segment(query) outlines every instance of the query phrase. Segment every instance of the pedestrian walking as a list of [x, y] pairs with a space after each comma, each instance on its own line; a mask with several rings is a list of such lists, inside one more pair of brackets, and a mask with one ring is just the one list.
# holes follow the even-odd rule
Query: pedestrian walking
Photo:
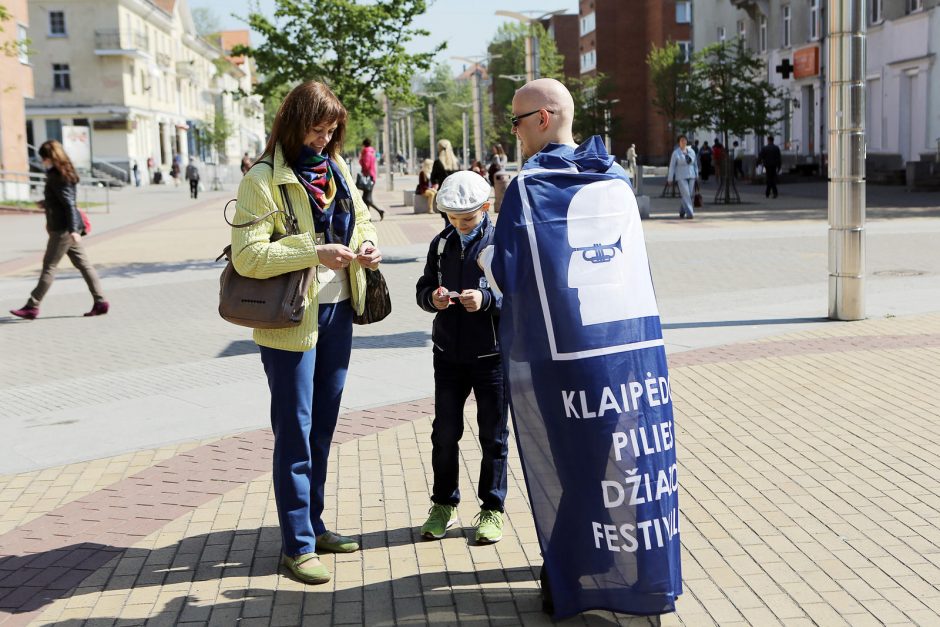
[[716, 179], [721, 180], [725, 165], [724, 161], [726, 154], [723, 144], [716, 138], [713, 143], [712, 150], [712, 163]]
[[632, 181], [635, 190], [638, 184], [637, 177], [638, 173], [637, 166], [637, 151], [634, 143], [631, 144], [626, 153], [627, 166], [626, 170]]
[[699, 152], [699, 160], [701, 171], [702, 180], [707, 182], [713, 171], [712, 162], [713, 155], [712, 150], [707, 141], [704, 141]]
[[[438, 155], [433, 164], [431, 178], [431, 183], [440, 189], [445, 179], [455, 172], [460, 170], [460, 166], [454, 152], [450, 141], [446, 139], [440, 139], [437, 144]], [[446, 214], [441, 212], [445, 225], [449, 224]]]
[[[489, 286], [502, 293], [499, 336], [518, 447], [544, 564], [541, 573], [543, 608], [559, 620], [593, 608], [649, 616], [673, 611], [682, 589], [674, 425], [664, 346], [637, 202], [624, 171], [606, 151], [603, 138], [594, 135], [578, 147], [573, 139], [574, 102], [568, 90], [555, 79], [537, 79], [519, 89], [512, 100], [513, 126], [527, 161], [506, 192], [492, 247], [485, 248], [481, 260]], [[659, 485], [644, 496], [642, 486], [647, 482]]]
[[476, 260], [483, 248], [491, 244], [494, 227], [488, 216], [490, 187], [486, 180], [471, 171], [460, 171], [447, 178], [437, 196], [438, 207], [446, 214], [450, 224], [431, 241], [424, 271], [416, 286], [417, 303], [424, 310], [435, 314], [432, 337], [435, 389], [435, 416], [432, 425], [432, 466], [434, 478], [429, 515], [421, 530], [424, 539], [441, 539], [457, 521], [456, 509], [461, 499], [458, 483], [460, 463], [459, 442], [464, 431], [464, 407], [471, 390], [476, 398], [478, 434], [482, 451], [477, 495], [483, 505], [475, 521], [475, 541], [483, 545], [502, 540], [502, 514], [507, 488], [508, 406], [497, 339], [500, 305], [500, 299], [489, 286]]
[[768, 135], [766, 139], [766, 144], [761, 150], [758, 157], [758, 163], [764, 167], [766, 185], [765, 188], [765, 197], [769, 198], [772, 192], [774, 198], [778, 198], [777, 180], [777, 176], [782, 164], [782, 156], [779, 148], [774, 142], [774, 136]]
[[14, 316], [31, 320], [38, 317], [40, 304], [53, 283], [57, 267], [63, 256], [67, 256], [71, 262], [80, 272], [93, 298], [93, 308], [83, 315], [87, 317], [108, 314], [110, 304], [105, 298], [98, 274], [87, 257], [81, 237], [88, 232], [85, 220], [77, 205], [76, 187], [79, 178], [71, 161], [58, 140], [48, 140], [39, 147], [38, 153], [46, 170], [46, 181], [44, 189], [44, 198], [41, 204], [45, 212], [48, 240], [39, 281], [23, 308], [10, 311]]
[[152, 157], [148, 157], [146, 161], [147, 177], [148, 183], [153, 183], [154, 160]]
[[135, 187], [141, 187], [141, 178], [138, 164], [136, 160], [134, 160], [132, 168], [132, 173], [134, 181]]
[[688, 145], [686, 135], [679, 135], [677, 139], [677, 146], [671, 155], [667, 179], [677, 184], [680, 192], [681, 202], [679, 213], [679, 219], [686, 218], [690, 219], [694, 218], [693, 197], [695, 183], [698, 177], [698, 172], [694, 150]]
[[[257, 280], [310, 267], [317, 276], [305, 296], [308, 302], [299, 327], [254, 330], [271, 395], [271, 422], [274, 435], [273, 483], [282, 540], [281, 563], [305, 583], [324, 583], [332, 577], [316, 552], [357, 552], [358, 542], [328, 529], [323, 520], [328, 458], [350, 359], [353, 315], [365, 311], [366, 268], [376, 269], [381, 259], [376, 232], [360, 195], [354, 192], [354, 180], [341, 154], [348, 113], [327, 85], [310, 80], [295, 87], [282, 102], [275, 117], [263, 154], [239, 184], [235, 224], [257, 221], [252, 227], [232, 229], [231, 255], [237, 273]], [[286, 235], [284, 212], [292, 207], [299, 233], [272, 240], [272, 235]]]
[[377, 161], [375, 149], [372, 147], [370, 138], [365, 138], [362, 143], [362, 146], [359, 157], [359, 162], [363, 176], [368, 176], [371, 180], [371, 185], [363, 186], [359, 187], [363, 200], [367, 206], [377, 211], [380, 216], [380, 221], [384, 219], [385, 211], [374, 204], [373, 197], [374, 186], [377, 179]]
[[194, 199], [198, 198], [198, 194], [200, 182], [200, 173], [194, 159], [190, 159], [185, 172], [185, 178], [189, 183], [191, 198]]
[[240, 166], [241, 172], [244, 176], [248, 171], [251, 167], [251, 160], [249, 157], [249, 153], [245, 152], [241, 160]]
[[171, 165], [170, 175], [173, 180], [174, 187], [178, 187], [180, 182], [181, 168], [179, 161], [175, 157]]
[[738, 141], [733, 141], [732, 147], [733, 169], [734, 178], [736, 179], [744, 177], [743, 164], [744, 148], [740, 147]]

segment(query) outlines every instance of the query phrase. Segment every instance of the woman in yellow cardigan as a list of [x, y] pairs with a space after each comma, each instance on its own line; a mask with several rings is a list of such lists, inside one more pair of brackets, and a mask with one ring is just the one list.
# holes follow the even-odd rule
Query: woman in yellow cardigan
[[327, 463], [350, 358], [353, 314], [364, 310], [366, 268], [375, 269], [381, 260], [375, 229], [345, 161], [340, 156], [347, 117], [345, 108], [326, 85], [311, 80], [294, 88], [279, 107], [264, 154], [246, 174], [239, 187], [235, 223], [244, 223], [283, 207], [285, 197], [296, 215], [299, 232], [271, 242], [272, 233], [287, 233], [283, 215], [279, 213], [248, 228], [232, 230], [233, 267], [245, 277], [264, 278], [314, 266], [317, 274], [307, 293], [306, 312], [301, 325], [285, 329], [256, 329], [254, 333], [271, 392], [271, 422], [275, 438], [273, 480], [283, 545], [281, 562], [299, 579], [308, 583], [325, 583], [332, 576], [317, 556], [317, 551], [352, 552], [360, 548], [354, 540], [326, 529], [322, 519]]

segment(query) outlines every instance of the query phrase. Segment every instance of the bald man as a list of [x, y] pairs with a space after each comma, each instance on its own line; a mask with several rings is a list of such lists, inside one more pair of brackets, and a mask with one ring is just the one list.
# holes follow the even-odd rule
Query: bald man
[[676, 467], [671, 397], [661, 330], [636, 200], [625, 171], [607, 154], [602, 140], [595, 136], [577, 146], [572, 133], [574, 102], [566, 87], [554, 79], [539, 79], [519, 88], [512, 101], [512, 124], [527, 162], [506, 190], [492, 245], [480, 257], [490, 286], [504, 294], [499, 333], [517, 441], [544, 563], [541, 574], [543, 609], [559, 620], [594, 608], [648, 616], [672, 611], [681, 588]]

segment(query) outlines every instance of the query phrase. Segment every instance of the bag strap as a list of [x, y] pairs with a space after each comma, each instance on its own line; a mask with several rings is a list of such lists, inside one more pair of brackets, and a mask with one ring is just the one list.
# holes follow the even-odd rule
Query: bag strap
[[[288, 234], [299, 234], [299, 229], [298, 222], [288, 195], [283, 186], [278, 186], [284, 203], [287, 208], [287, 211], [276, 209], [262, 216], [242, 224], [236, 224], [228, 220], [227, 215], [228, 206], [238, 199], [232, 199], [227, 202], [223, 210], [223, 217], [227, 224], [234, 228], [247, 228], [265, 220], [269, 217], [278, 213], [284, 213], [287, 217], [285, 221], [288, 230]], [[267, 165], [273, 169], [273, 162], [263, 161], [258, 161], [250, 167], [260, 164]]]
[[443, 286], [442, 267], [441, 258], [444, 252], [450, 232], [445, 235], [443, 234], [439, 237], [437, 248], [437, 269], [438, 285]]

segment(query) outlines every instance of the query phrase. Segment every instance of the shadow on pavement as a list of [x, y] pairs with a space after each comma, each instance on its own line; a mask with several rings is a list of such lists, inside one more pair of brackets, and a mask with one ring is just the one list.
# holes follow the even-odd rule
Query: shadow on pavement
[[[221, 595], [232, 602], [214, 603], [187, 594], [171, 599], [145, 617], [95, 617], [90, 619], [58, 621], [55, 625], [75, 627], [91, 622], [167, 625], [191, 622], [230, 624], [252, 617], [277, 617], [279, 624], [300, 624], [306, 616], [319, 625], [350, 623], [389, 626], [406, 622], [435, 622], [435, 610], [440, 610], [444, 621], [456, 614], [459, 620], [502, 623], [517, 621], [523, 612], [540, 624], [554, 624], [550, 618], [540, 613], [542, 596], [536, 584], [537, 568], [521, 567], [420, 573], [340, 590], [309, 585], [302, 591], [253, 588], [224, 590]], [[246, 530], [214, 532], [185, 538], [170, 546], [152, 550], [83, 543], [41, 553], [0, 558], [0, 612], [15, 615], [40, 612], [47, 606], [80, 588], [83, 594], [99, 595], [114, 591], [240, 578], [288, 575], [279, 565], [281, 535], [275, 526]], [[420, 533], [417, 527], [363, 534], [363, 550], [403, 544]], [[571, 620], [590, 625], [618, 625], [612, 614], [589, 613]], [[659, 625], [657, 617], [631, 620], [630, 625]], [[327, 564], [332, 568], [333, 559], [326, 557]]]
[[126, 278], [149, 274], [188, 271], [197, 271], [217, 269], [220, 275], [225, 266], [222, 261], [217, 262], [213, 259], [207, 260], [190, 260], [179, 262], [132, 263], [112, 264], [96, 264], [95, 266], [101, 278]]
[[750, 326], [773, 325], [796, 324], [826, 322], [831, 320], [823, 317], [807, 317], [805, 318], [792, 318], [768, 319], [717, 321], [705, 322], [671, 323], [661, 325], [663, 329], [682, 329], [699, 328], [722, 327]]
[[[429, 333], [422, 331], [414, 331], [388, 334], [384, 335], [360, 336], [354, 336], [352, 342], [353, 349], [421, 348], [427, 345], [431, 338]], [[258, 347], [253, 340], [238, 340], [232, 342], [223, 350], [217, 354], [215, 358], [220, 358], [259, 353]], [[5, 319], [0, 319], [0, 323], [9, 322]]]

